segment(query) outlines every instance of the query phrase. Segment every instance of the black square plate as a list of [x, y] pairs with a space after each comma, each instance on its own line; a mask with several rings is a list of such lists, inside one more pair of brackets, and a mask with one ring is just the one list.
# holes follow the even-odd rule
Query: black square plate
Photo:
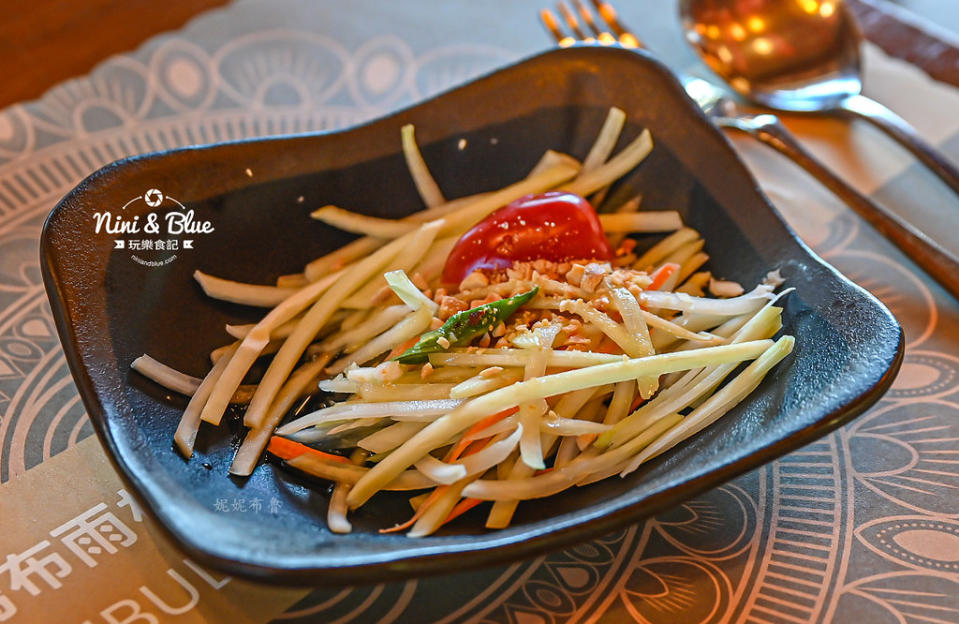
[[[49, 216], [42, 239], [44, 279], [70, 366], [99, 437], [123, 476], [184, 551], [203, 563], [232, 573], [279, 583], [336, 584], [391, 579], [518, 559], [600, 535], [664, 509], [816, 439], [861, 413], [888, 388], [900, 363], [902, 335], [898, 323], [878, 301], [817, 258], [780, 220], [724, 137], [709, 124], [664, 66], [644, 55], [619, 49], [581, 47], [547, 52], [381, 120], [341, 132], [246, 141], [170, 151], [122, 160], [96, 172], [65, 197]], [[205, 299], [190, 275], [196, 269], [244, 281], [268, 283], [349, 239], [307, 216], [312, 209], [329, 202], [376, 215], [402, 215], [421, 208], [400, 153], [399, 127], [413, 121], [426, 158], [449, 198], [490, 189], [521, 179], [547, 147], [584, 157], [610, 105], [622, 107], [629, 115], [624, 142], [649, 127], [657, 144], [649, 159], [615, 188], [613, 199], [642, 191], [647, 209], [675, 209], [706, 238], [713, 273], [751, 286], [778, 267], [796, 291], [785, 300], [785, 331], [797, 337], [796, 349], [745, 403], [701, 434], [624, 479], [611, 479], [520, 507], [511, 528], [486, 532], [482, 508], [463, 517], [442, 533], [422, 540], [376, 532], [410, 516], [405, 496], [379, 495], [353, 516], [353, 534], [331, 535], [324, 522], [328, 489], [266, 462], [248, 479], [231, 478], [226, 472], [241, 431], [235, 417], [220, 428], [202, 427], [194, 459], [185, 462], [172, 448], [171, 439], [185, 402], [129, 370], [132, 360], [144, 352], [197, 377], [206, 374], [208, 351], [228, 341], [223, 323], [253, 321], [258, 311]], [[139, 252], [159, 267], [133, 262], [134, 251], [114, 249], [114, 236], [94, 233], [95, 214], [106, 210], [144, 216], [154, 208], [136, 200], [154, 188], [214, 224], [214, 233], [196, 235], [193, 247], [171, 253]], [[246, 512], [222, 512], [238, 500]]]

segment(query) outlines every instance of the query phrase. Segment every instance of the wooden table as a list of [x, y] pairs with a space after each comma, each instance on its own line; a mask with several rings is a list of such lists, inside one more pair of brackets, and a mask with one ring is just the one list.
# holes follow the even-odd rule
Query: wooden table
[[[99, 62], [111, 55], [131, 50], [153, 35], [178, 28], [199, 12], [227, 4], [227, 0], [110, 0], [16, 0], [12, 7], [6, 6], [0, 25], [0, 67], [8, 69], [0, 89], [0, 108], [21, 101], [35, 99], [52, 86], [72, 77], [86, 74]], [[937, 79], [959, 84], [959, 49], [946, 52], [936, 45], [936, 39], [914, 28], [900, 24], [877, 9], [898, 5], [925, 17], [936, 24], [959, 34], [959, 4], [942, 0], [870, 0], [848, 0], [862, 22], [868, 36], [891, 54], [903, 57], [923, 67]]]
[[72, 77], [84, 75], [99, 62], [111, 55], [133, 49], [149, 37], [158, 33], [179, 28], [194, 15], [211, 8], [226, 4], [226, 0], [15, 0], [4, 4], [4, 14], [0, 22], [0, 66], [5, 69], [4, 81], [0, 85], [0, 108], [21, 101], [35, 99], [52, 86]]

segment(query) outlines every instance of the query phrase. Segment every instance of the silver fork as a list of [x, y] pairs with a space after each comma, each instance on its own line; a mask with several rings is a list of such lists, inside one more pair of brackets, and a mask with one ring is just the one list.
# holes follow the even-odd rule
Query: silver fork
[[[865, 196], [825, 166], [802, 145], [776, 116], [771, 114], [755, 114], [742, 110], [727, 90], [703, 79], [682, 75], [677, 75], [686, 92], [714, 125], [743, 132], [781, 153], [808, 172], [903, 252], [955, 297], [959, 298], [959, 260], [917, 228]], [[567, 47], [578, 44], [608, 45], [632, 49], [647, 49], [641, 40], [621, 23], [613, 6], [605, 0], [591, 0], [592, 9], [582, 0], [574, 0], [575, 10], [561, 0], [556, 5], [570, 34], [565, 34], [561, 22], [550, 9], [541, 10], [540, 19], [560, 46]], [[580, 27], [580, 19], [586, 26], [590, 35]]]

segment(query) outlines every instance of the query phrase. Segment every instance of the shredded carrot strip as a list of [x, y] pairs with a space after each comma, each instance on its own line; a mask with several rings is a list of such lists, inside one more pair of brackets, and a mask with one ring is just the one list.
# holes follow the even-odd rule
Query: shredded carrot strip
[[[457, 503], [440, 525], [441, 527], [480, 504], [487, 501], [481, 499], [469, 498], [464, 498]], [[475, 440], [463, 454], [463, 456], [468, 456], [480, 451], [493, 441], [493, 436], [487, 438]], [[507, 416], [514, 412], [510, 410], [506, 410], [495, 416], [505, 413]]]
[[607, 337], [606, 336], [595, 351], [597, 352], [611, 354], [621, 354], [622, 352], [621, 348], [617, 344]]
[[417, 343], [420, 337], [414, 337], [408, 341], [401, 344], [393, 348], [387, 356], [386, 360], [389, 360], [403, 353]]
[[659, 290], [663, 285], [676, 271], [680, 269], [680, 265], [675, 263], [666, 263], [660, 267], [650, 276], [652, 280], [651, 284], [647, 288], [647, 290]]
[[467, 438], [500, 421], [519, 411], [517, 406], [497, 413], [487, 417], [481, 420], [468, 429], [461, 437], [447, 455], [446, 462], [452, 462], [461, 457], [466, 449], [471, 443]]
[[[469, 498], [464, 498], [457, 503], [440, 525], [443, 526], [473, 508], [486, 501], [481, 499]], [[476, 440], [469, 444], [465, 451], [460, 450], [458, 455], [468, 456], [480, 451], [488, 445], [494, 437], [490, 437]], [[503, 419], [516, 412], [519, 408], [514, 408], [495, 414], [484, 420], [491, 421], [485, 423], [482, 421], [476, 425], [484, 424], [478, 428], [475, 426], [470, 429], [468, 433], [475, 429], [480, 430], [489, 426]], [[418, 510], [417, 513], [430, 503], [432, 496], [424, 501]], [[468, 434], [464, 434], [464, 438]], [[415, 521], [415, 517], [411, 522]]]
[[450, 487], [442, 485], [436, 487], [424, 501], [423, 501], [409, 520], [401, 524], [385, 529], [380, 529], [379, 533], [383, 534], [397, 532], [405, 530], [413, 526], [425, 512], [440, 496], [444, 492]]
[[464, 498], [451, 510], [449, 514], [443, 522], [441, 526], [446, 524], [485, 501], [481, 499], [469, 498]]
[[473, 441], [459, 457], [466, 457], [475, 454], [485, 448], [492, 439], [492, 435], [488, 437], [480, 438]]
[[345, 457], [333, 454], [323, 452], [300, 443], [278, 436], [273, 436], [270, 440], [267, 450], [272, 454], [284, 460], [289, 460], [304, 454], [310, 454], [326, 460], [344, 463], [350, 463], [349, 459]]
[[[470, 442], [462, 443], [466, 435], [474, 430], [478, 431], [499, 421], [518, 411], [518, 408], [512, 408], [490, 416], [471, 427], [447, 456], [447, 461], [454, 461], [460, 457], [470, 455], [481, 450], [491, 441], [491, 437]], [[379, 533], [389, 533], [401, 531], [412, 527], [415, 523], [425, 512], [450, 486], [440, 485], [435, 488], [416, 510], [413, 516], [406, 522], [387, 529], [380, 529]], [[479, 499], [463, 499], [454, 508], [440, 526], [461, 515], [473, 507], [484, 501]], [[455, 450], [457, 455], [451, 458]], [[473, 500], [472, 504], [466, 504]]]
[[634, 400], [629, 409], [629, 413], [631, 413], [637, 409], [647, 401], [641, 396], [637, 396]]

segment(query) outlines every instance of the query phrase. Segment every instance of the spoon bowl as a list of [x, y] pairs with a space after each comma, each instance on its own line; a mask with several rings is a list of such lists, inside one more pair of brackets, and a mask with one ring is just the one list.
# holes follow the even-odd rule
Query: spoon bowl
[[853, 17], [841, 0], [680, 0], [680, 15], [687, 39], [710, 67], [739, 94], [757, 104], [782, 111], [834, 114], [865, 119], [899, 142], [916, 156], [958, 194], [959, 190], [959, 170], [915, 131], [907, 122], [883, 105], [862, 95], [860, 44], [862, 39]]
[[[844, 11], [835, 11], [834, 4], [811, 2], [725, 2], [684, 0], [684, 24], [689, 40], [701, 53], [708, 65], [739, 92], [771, 108], [800, 111], [815, 111], [838, 106], [842, 100], [861, 93], [859, 42], [859, 33]], [[813, 15], [806, 9], [817, 10]]]

